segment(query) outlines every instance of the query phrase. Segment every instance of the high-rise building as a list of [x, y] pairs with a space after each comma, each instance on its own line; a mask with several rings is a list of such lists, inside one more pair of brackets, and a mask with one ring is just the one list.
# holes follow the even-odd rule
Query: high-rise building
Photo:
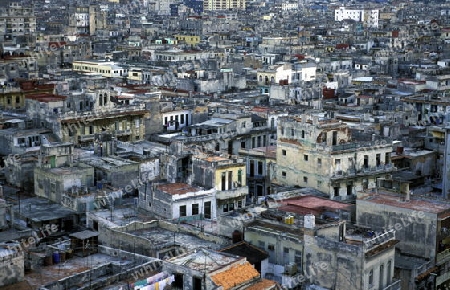
[[11, 2], [7, 8], [0, 11], [0, 39], [3, 40], [8, 41], [12, 40], [18, 36], [23, 36], [33, 34], [36, 30], [36, 18], [34, 15], [33, 8], [24, 6], [16, 2]]
[[246, 1], [244, 0], [205, 0], [203, 3], [204, 11], [223, 10], [236, 9], [245, 10], [246, 6]]
[[337, 9], [335, 9], [335, 21], [352, 20], [359, 22], [363, 22], [366, 26], [375, 28], [378, 27], [379, 15], [379, 10], [377, 9], [367, 10], [369, 9], [353, 9], [344, 7], [340, 7]]

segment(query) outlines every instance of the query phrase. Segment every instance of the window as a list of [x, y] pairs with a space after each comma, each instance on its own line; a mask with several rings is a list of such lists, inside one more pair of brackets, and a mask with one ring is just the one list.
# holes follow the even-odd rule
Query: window
[[238, 209], [242, 208], [242, 200], [238, 200], [237, 203], [237, 208], [240, 208]]
[[308, 155], [305, 154], [304, 157], [304, 161], [308, 161]]
[[199, 204], [192, 204], [192, 215], [198, 215], [199, 213]]
[[340, 159], [335, 159], [335, 165], [340, 165]]
[[391, 261], [388, 261], [387, 268], [387, 283], [388, 285], [391, 284]]
[[242, 122], [241, 125], [242, 128], [246, 128], [246, 123], [244, 122]]
[[224, 204], [223, 207], [223, 212], [228, 212], [229, 211], [228, 204]]
[[258, 243], [258, 247], [264, 249], [265, 249], [265, 241], [263, 241], [259, 240]]
[[245, 149], [245, 141], [241, 141], [241, 148], [244, 149]]
[[302, 266], [302, 252], [296, 250], [295, 253], [294, 257], [294, 261], [297, 265], [297, 268], [299, 272], [301, 272]]
[[259, 175], [263, 175], [263, 163], [262, 161], [258, 161], [257, 164], [257, 174]]
[[335, 145], [337, 145], [337, 132], [335, 131], [333, 131], [332, 136], [332, 143], [333, 147]]
[[384, 287], [383, 288], [384, 284], [384, 265], [380, 265], [379, 281], [379, 285], [380, 289], [383, 289]]
[[308, 177], [304, 176], [303, 178], [303, 182], [306, 183], [308, 182]]
[[368, 280], [369, 287], [371, 287], [373, 284], [373, 270], [370, 270]]
[[282, 150], [282, 155], [285, 156], [287, 155], [286, 150]]
[[274, 251], [274, 245], [273, 244], [269, 244], [267, 248], [269, 251]]
[[320, 166], [322, 165], [322, 161], [321, 158], [318, 158], [317, 161], [317, 165]]
[[184, 124], [184, 114], [181, 114], [180, 117], [180, 124]]
[[282, 178], [286, 178], [286, 172], [284, 171], [282, 171]]
[[301, 138], [305, 138], [305, 132], [303, 129], [301, 132]]
[[226, 173], [224, 172], [222, 172], [221, 177], [221, 190], [226, 190]]
[[186, 209], [186, 205], [181, 205], [179, 209], [180, 209], [180, 216], [182, 217], [187, 215]]
[[337, 197], [339, 196], [339, 192], [340, 188], [338, 187], [334, 187], [334, 196]]
[[291, 136], [294, 136], [295, 135], [295, 131], [292, 127], [291, 132]]

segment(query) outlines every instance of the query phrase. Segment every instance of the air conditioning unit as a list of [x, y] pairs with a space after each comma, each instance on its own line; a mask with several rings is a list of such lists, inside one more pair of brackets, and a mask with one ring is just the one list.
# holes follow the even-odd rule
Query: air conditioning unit
[[291, 276], [296, 274], [297, 272], [297, 264], [293, 263], [288, 263], [290, 264], [285, 265], [285, 274], [290, 275], [291, 275]]

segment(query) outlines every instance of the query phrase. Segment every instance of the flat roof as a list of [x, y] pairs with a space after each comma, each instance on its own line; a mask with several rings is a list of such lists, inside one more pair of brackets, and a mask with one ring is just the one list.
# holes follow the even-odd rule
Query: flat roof
[[159, 190], [171, 195], [176, 195], [185, 194], [191, 192], [196, 192], [201, 190], [200, 188], [194, 187], [188, 184], [184, 183], [169, 183], [165, 184], [161, 184], [157, 186]]
[[30, 99], [39, 101], [40, 102], [44, 102], [46, 103], [63, 101], [67, 98], [66, 96], [58, 95], [47, 93], [42, 93], [38, 94], [31, 94], [26, 96], [26, 99]]
[[413, 210], [424, 212], [435, 213], [440, 213], [445, 211], [450, 210], [450, 204], [441, 199], [431, 200], [433, 199], [416, 198], [412, 196], [410, 197], [410, 201], [404, 201], [404, 195], [399, 194], [386, 191], [382, 189], [378, 189], [378, 193], [366, 193], [362, 196], [357, 198], [357, 201], [364, 201], [380, 205], [385, 205]]
[[220, 269], [237, 261], [244, 258], [237, 257], [226, 253], [223, 253], [203, 248], [199, 248], [196, 252], [179, 256], [173, 258], [168, 260], [168, 262], [179, 265], [182, 265], [188, 268], [199, 271], [210, 273]]
[[[44, 221], [48, 221], [62, 218], [76, 214], [76, 212], [68, 208], [63, 207], [59, 204], [53, 203], [45, 199], [41, 198], [34, 197], [29, 199], [21, 200], [20, 209], [20, 215], [31, 220], [35, 222]], [[19, 205], [13, 207], [14, 212], [19, 212]]]
[[322, 210], [349, 210], [351, 205], [344, 203], [314, 196], [301, 196], [297, 197], [290, 198], [286, 200], [281, 201], [282, 204], [296, 206], [307, 209]]

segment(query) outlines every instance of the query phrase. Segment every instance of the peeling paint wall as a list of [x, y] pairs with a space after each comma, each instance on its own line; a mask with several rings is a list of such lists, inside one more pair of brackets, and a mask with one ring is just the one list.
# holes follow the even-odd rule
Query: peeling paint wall
[[9, 255], [0, 257], [0, 286], [4, 286], [14, 284], [24, 280], [24, 258], [22, 253], [15, 253]]
[[356, 220], [358, 225], [370, 227], [374, 230], [381, 231], [385, 229], [396, 229], [396, 239], [402, 241], [396, 247], [404, 254], [409, 254], [427, 259], [433, 259], [436, 257], [437, 229], [437, 218], [436, 214], [428, 212], [421, 212], [421, 217], [413, 216], [413, 211], [409, 209], [386, 205], [375, 204], [364, 200], [357, 200], [356, 205]]
[[280, 122], [277, 133], [278, 137], [277, 150], [277, 181], [282, 184], [294, 186], [311, 187], [328, 194], [334, 198], [347, 198], [353, 195], [359, 190], [374, 187], [376, 177], [392, 171], [390, 156], [392, 149], [392, 144], [375, 143], [371, 147], [369, 143], [364, 146], [353, 141], [349, 129], [345, 124], [337, 122], [321, 125], [317, 117], [312, 116], [312, 120], [306, 121], [307, 116], [302, 116], [302, 121], [285, 119]]
[[64, 168], [35, 168], [34, 173], [34, 189], [37, 196], [43, 197], [60, 204], [63, 193], [72, 189], [72, 186], [78, 186], [83, 185], [88, 187], [93, 186], [94, 168], [89, 166], [80, 164], [79, 166], [68, 168], [68, 172], [64, 172]]

